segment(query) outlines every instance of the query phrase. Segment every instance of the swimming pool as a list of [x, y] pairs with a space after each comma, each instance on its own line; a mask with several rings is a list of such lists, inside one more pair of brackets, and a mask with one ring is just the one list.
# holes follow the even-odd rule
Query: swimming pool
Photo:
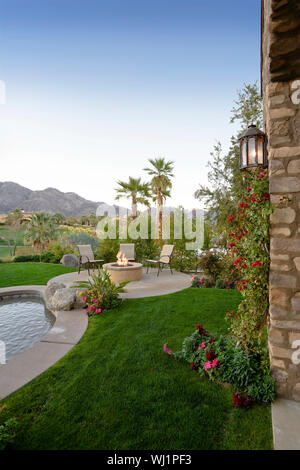
[[15, 356], [25, 351], [42, 339], [52, 327], [55, 321], [55, 316], [45, 308], [43, 301], [37, 297], [28, 295], [24, 296], [11, 296], [0, 299], [0, 341], [5, 342], [6, 360], [10, 360]]

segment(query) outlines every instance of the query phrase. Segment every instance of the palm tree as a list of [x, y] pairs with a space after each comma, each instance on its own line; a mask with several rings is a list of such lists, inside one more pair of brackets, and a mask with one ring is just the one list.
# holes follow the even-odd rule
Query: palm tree
[[119, 181], [116, 183], [120, 186], [116, 189], [117, 195], [114, 199], [118, 200], [124, 197], [131, 199], [132, 211], [132, 218], [136, 220], [137, 214], [137, 204], [139, 203], [144, 205], [149, 206], [148, 198], [150, 197], [150, 187], [148, 183], [141, 182], [141, 178], [135, 178], [129, 177], [128, 182]]
[[152, 166], [149, 168], [143, 168], [152, 178], [150, 182], [153, 194], [153, 200], [156, 201], [157, 207], [157, 219], [158, 229], [160, 244], [162, 247], [162, 214], [163, 204], [166, 198], [170, 196], [170, 189], [172, 188], [172, 184], [171, 179], [174, 175], [173, 176], [174, 161], [167, 161], [163, 158], [148, 159]]
[[26, 234], [26, 239], [30, 241], [33, 245], [35, 251], [42, 251], [47, 249], [49, 242], [57, 237], [57, 231], [58, 225], [54, 216], [50, 214], [41, 212], [43, 213], [36, 213], [32, 215], [27, 223]]

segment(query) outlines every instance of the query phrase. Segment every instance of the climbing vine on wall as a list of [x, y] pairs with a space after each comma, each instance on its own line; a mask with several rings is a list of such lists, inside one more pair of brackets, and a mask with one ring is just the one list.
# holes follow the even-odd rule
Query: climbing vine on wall
[[245, 190], [243, 199], [239, 202], [236, 212], [229, 214], [227, 221], [231, 229], [229, 247], [231, 251], [235, 268], [239, 270], [240, 276], [238, 286], [243, 298], [236, 312], [228, 312], [227, 316], [231, 321], [231, 332], [245, 349], [261, 354], [266, 351], [266, 328], [268, 317], [268, 286], [269, 264], [269, 220], [272, 209], [270, 205], [269, 185], [267, 171], [263, 169], [257, 169], [250, 172], [246, 172], [243, 176]]

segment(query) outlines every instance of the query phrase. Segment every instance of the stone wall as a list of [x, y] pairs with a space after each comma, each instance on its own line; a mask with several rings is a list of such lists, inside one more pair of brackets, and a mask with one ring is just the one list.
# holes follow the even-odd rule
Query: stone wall
[[[269, 166], [271, 202], [279, 205], [271, 217], [270, 311], [269, 343], [272, 371], [279, 385], [279, 395], [295, 399], [300, 401], [300, 367], [297, 363], [298, 351], [300, 344], [300, 105], [300, 81], [269, 83], [266, 87], [265, 99], [267, 103], [265, 120], [267, 133], [269, 140]], [[299, 344], [295, 343], [299, 339]]]
[[[268, 137], [268, 149], [271, 203], [279, 205], [271, 216], [270, 247], [271, 264], [270, 269], [270, 306], [269, 347], [272, 372], [278, 384], [278, 395], [300, 401], [300, 79], [282, 80], [274, 79], [271, 64], [274, 45], [278, 39], [274, 32], [274, 0], [264, 0], [262, 39], [262, 86], [264, 102], [264, 111], [265, 131]], [[281, 2], [283, 6], [288, 3]], [[280, 21], [285, 21], [281, 16]]]

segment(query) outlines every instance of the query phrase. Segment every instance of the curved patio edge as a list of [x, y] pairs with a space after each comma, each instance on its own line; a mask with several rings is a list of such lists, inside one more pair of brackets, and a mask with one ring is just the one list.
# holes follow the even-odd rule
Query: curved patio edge
[[[43, 338], [29, 349], [13, 358], [5, 364], [0, 365], [0, 400], [6, 397], [20, 388], [41, 374], [60, 359], [77, 344], [87, 329], [88, 323], [88, 319], [81, 308], [68, 311], [62, 311], [52, 312], [56, 318], [54, 325]], [[44, 295], [45, 286], [40, 286], [20, 286], [4, 288], [0, 288], [0, 297], [16, 295], [33, 295], [44, 299]]]

